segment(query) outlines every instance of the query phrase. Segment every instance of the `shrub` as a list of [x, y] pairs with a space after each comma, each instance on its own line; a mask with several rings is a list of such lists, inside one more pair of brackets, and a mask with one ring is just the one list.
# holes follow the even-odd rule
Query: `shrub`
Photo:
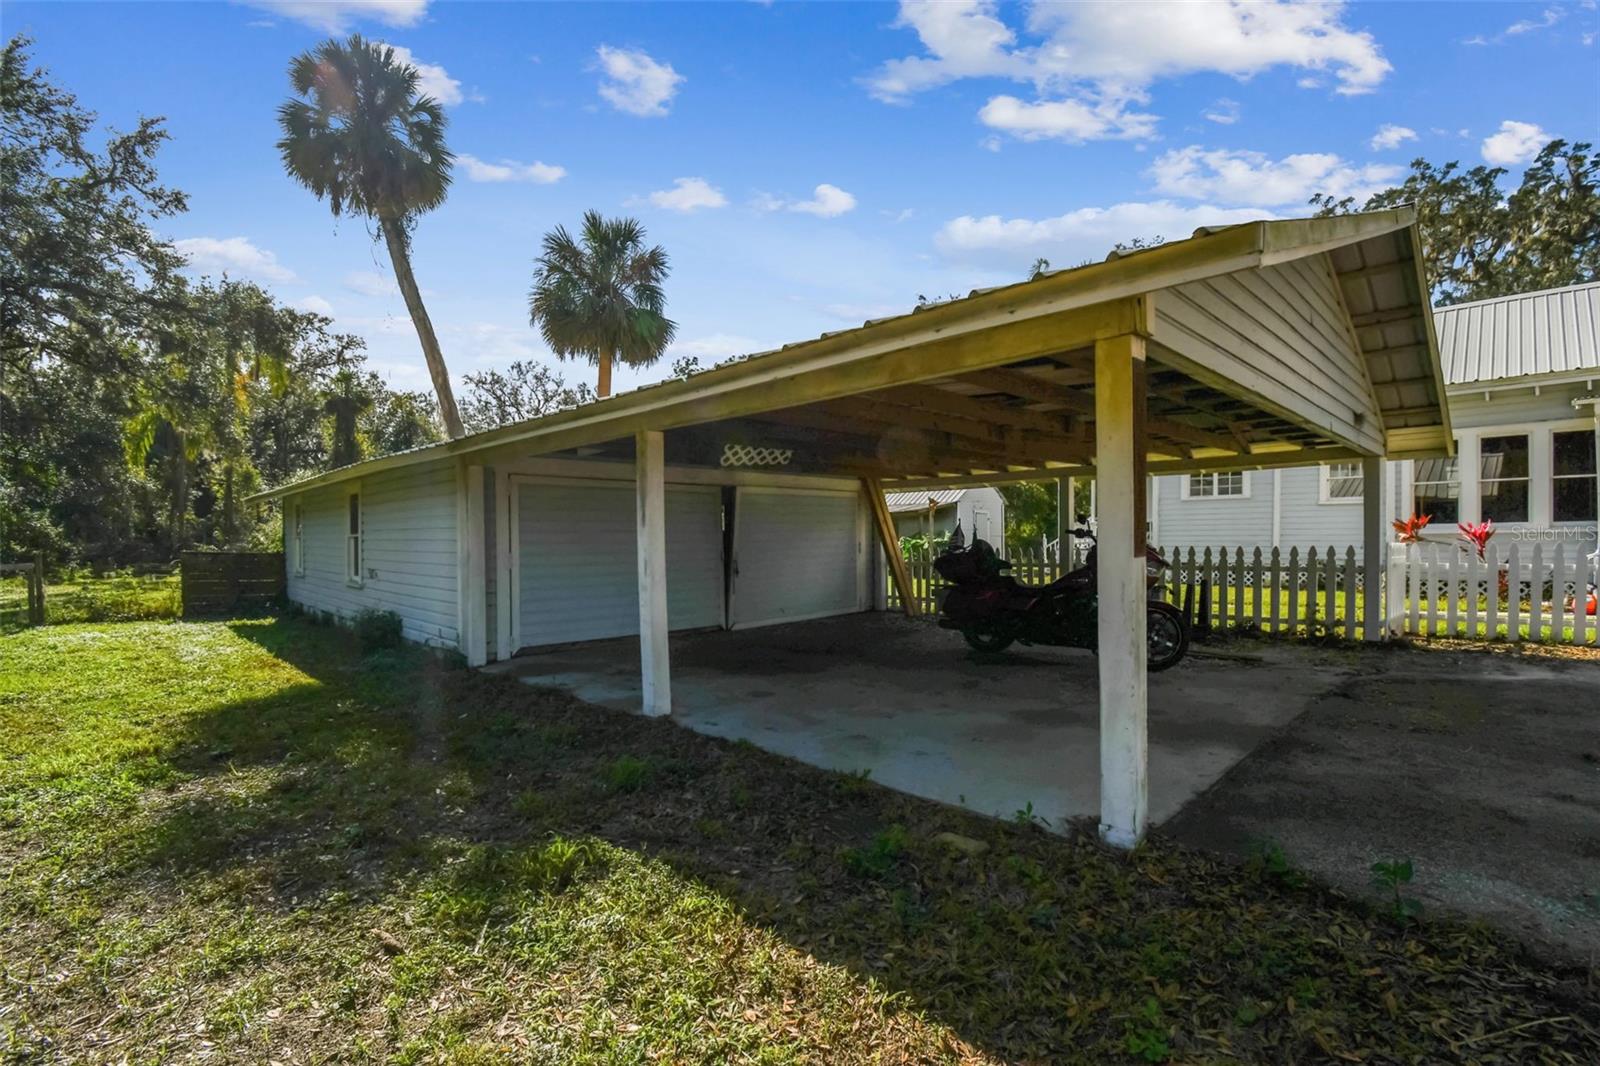
[[908, 846], [910, 838], [904, 827], [894, 823], [878, 834], [868, 846], [847, 849], [841, 854], [846, 871], [855, 876], [875, 879], [885, 876], [895, 865]]
[[364, 653], [401, 647], [403, 638], [403, 621], [396, 612], [384, 610], [366, 609], [357, 614], [352, 627]]
[[651, 762], [629, 755], [623, 755], [606, 767], [603, 776], [606, 786], [613, 792], [635, 792], [644, 787], [655, 776], [655, 767]]

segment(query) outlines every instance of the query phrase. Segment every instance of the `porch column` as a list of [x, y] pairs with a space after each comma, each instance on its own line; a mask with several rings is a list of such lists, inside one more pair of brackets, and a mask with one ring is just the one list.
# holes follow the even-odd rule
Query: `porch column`
[[1062, 574], [1066, 571], [1070, 555], [1068, 546], [1070, 538], [1070, 530], [1075, 523], [1074, 504], [1075, 482], [1073, 477], [1057, 478], [1057, 506], [1056, 536], [1058, 549], [1057, 560], [1061, 567]]
[[1371, 643], [1383, 641], [1385, 633], [1386, 611], [1381, 586], [1384, 570], [1382, 557], [1384, 548], [1384, 459], [1379, 456], [1367, 456], [1362, 459], [1363, 479], [1363, 508], [1362, 521], [1363, 543], [1363, 641]]
[[469, 666], [483, 666], [487, 661], [486, 572], [484, 510], [484, 468], [480, 465], [468, 465], [463, 462], [458, 468], [457, 484], [458, 488], [458, 642]]
[[494, 510], [496, 563], [496, 652], [498, 661], [504, 662], [510, 659], [516, 649], [515, 634], [516, 585], [515, 540], [514, 534], [517, 520], [515, 491], [507, 471], [502, 464], [494, 469], [495, 506]]
[[1145, 545], [1145, 342], [1141, 336], [1127, 334], [1097, 341], [1095, 351], [1096, 472], [1098, 528], [1098, 656], [1100, 715], [1100, 835], [1108, 844], [1131, 849], [1144, 835], [1148, 818]]
[[635, 434], [636, 456], [638, 593], [640, 617], [642, 712], [648, 716], [666, 716], [671, 712], [669, 641], [666, 566], [664, 463], [664, 440], [662, 431], [642, 431]]

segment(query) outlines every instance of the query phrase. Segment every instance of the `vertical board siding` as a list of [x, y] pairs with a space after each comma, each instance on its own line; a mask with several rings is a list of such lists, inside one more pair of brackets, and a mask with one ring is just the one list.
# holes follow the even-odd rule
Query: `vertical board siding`
[[857, 563], [862, 551], [863, 505], [860, 495], [816, 492], [774, 492], [740, 488], [735, 511], [735, 571], [732, 604], [732, 625], [747, 626], [851, 612], [862, 609]]
[[458, 648], [456, 471], [451, 459], [376, 474], [360, 479], [362, 523], [362, 582], [353, 586], [346, 577], [346, 499], [351, 482], [290, 496], [288, 506], [298, 502], [303, 508], [304, 574], [288, 573], [288, 599], [311, 610], [327, 612], [348, 621], [364, 610], [392, 611], [401, 617], [404, 638], [432, 646]]
[[485, 467], [483, 479], [484, 505], [485, 613], [486, 648], [492, 658], [496, 653], [497, 645], [498, 607], [496, 594], [499, 566], [496, 537], [497, 507], [494, 471], [492, 467]]
[[[535, 481], [518, 484], [519, 582], [517, 605], [521, 622], [520, 645], [526, 647], [631, 635], [639, 633], [636, 500], [633, 483]], [[715, 488], [666, 487], [666, 574], [670, 629], [716, 626], [722, 622], [721, 492]]]

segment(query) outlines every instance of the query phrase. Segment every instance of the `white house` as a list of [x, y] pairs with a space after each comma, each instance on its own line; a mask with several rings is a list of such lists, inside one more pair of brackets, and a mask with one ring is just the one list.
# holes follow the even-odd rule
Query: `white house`
[[891, 492], [886, 495], [887, 508], [893, 517], [897, 534], [903, 537], [931, 532], [935, 537], [951, 534], [959, 524], [967, 543], [980, 539], [1003, 548], [1006, 528], [1005, 498], [993, 487], [977, 486], [965, 488], [932, 490], [920, 492]]
[[[1595, 548], [1600, 511], [1596, 483], [1600, 381], [1600, 282], [1438, 308], [1434, 315], [1456, 448], [1454, 457], [1394, 461], [1384, 465], [1384, 520], [1430, 514], [1430, 538], [1456, 540], [1458, 522], [1494, 521], [1498, 539], [1514, 538]], [[1356, 462], [1330, 462], [1307, 467], [1227, 471], [1155, 478], [1150, 511], [1152, 541], [1171, 547], [1317, 548], [1354, 546], [1361, 553], [1362, 468]]]
[[[396, 611], [409, 639], [460, 650], [474, 666], [536, 646], [637, 633], [643, 713], [672, 713], [669, 631], [694, 627], [746, 627], [864, 610], [875, 606], [879, 550], [910, 613], [918, 609], [883, 493], [955, 489], [996, 482], [1094, 476], [1097, 490], [1100, 820], [1105, 839], [1130, 847], [1148, 824], [1144, 496], [1147, 475], [1337, 460], [1377, 471], [1383, 459], [1446, 455], [1451, 437], [1413, 210], [1400, 209], [1334, 218], [1263, 221], [1197, 231], [1193, 237], [937, 304], [549, 415], [335, 470], [259, 495], [283, 500], [289, 597], [308, 608], [347, 617], [366, 609]], [[1366, 494], [1361, 531], [1374, 559], [1383, 534], [1378, 494]], [[1370, 619], [1365, 638], [1380, 639], [1381, 619]]]

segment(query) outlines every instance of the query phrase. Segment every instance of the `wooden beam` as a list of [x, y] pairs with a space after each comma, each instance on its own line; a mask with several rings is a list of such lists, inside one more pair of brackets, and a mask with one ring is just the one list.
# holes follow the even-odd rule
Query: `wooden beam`
[[956, 379], [992, 391], [1006, 394], [1034, 402], [1050, 404], [1061, 407], [1075, 414], [1093, 415], [1095, 408], [1093, 395], [1013, 369], [998, 368], [967, 373]]
[[916, 617], [921, 611], [916, 597], [891, 516], [888, 511], [881, 482], [874, 478], [862, 477], [861, 482], [870, 509], [879, 544], [883, 551], [905, 614], [909, 617]]
[[977, 399], [931, 385], [910, 384], [877, 391], [872, 397], [903, 405], [941, 411], [979, 421], [1020, 427], [1060, 436], [1070, 431], [1067, 420], [1061, 415]]

